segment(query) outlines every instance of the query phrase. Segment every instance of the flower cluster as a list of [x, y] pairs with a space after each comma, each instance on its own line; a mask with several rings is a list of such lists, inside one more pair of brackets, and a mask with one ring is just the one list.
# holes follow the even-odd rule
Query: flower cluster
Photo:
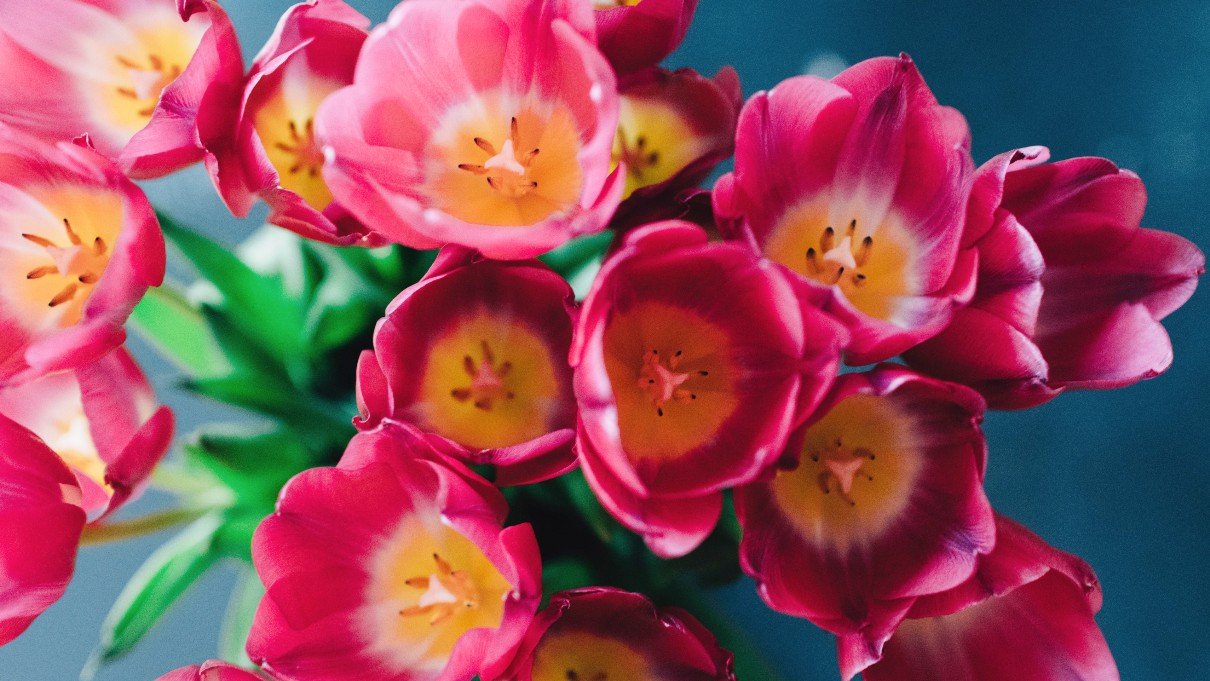
[[[732, 555], [769, 607], [835, 633], [841, 679], [1114, 680], [1118, 671], [1094, 619], [1102, 597], [1091, 568], [995, 512], [982, 486], [989, 456], [981, 425], [986, 410], [1034, 407], [1066, 390], [1122, 387], [1167, 370], [1173, 350], [1160, 321], [1191, 297], [1204, 266], [1202, 251], [1177, 234], [1140, 228], [1145, 198], [1140, 178], [1102, 158], [1050, 161], [1042, 146], [1011, 150], [976, 168], [964, 116], [939, 103], [908, 56], [869, 59], [830, 79], [796, 76], [743, 102], [737, 74], [660, 68], [688, 30], [697, 0], [407, 0], [378, 27], [339, 0], [308, 0], [290, 9], [246, 72], [229, 18], [215, 0], [7, 0], [0, 5], [0, 570], [0, 645], [17, 636], [65, 590], [80, 542], [116, 527], [109, 514], [140, 491], [171, 444], [174, 422], [123, 345], [126, 318], [165, 272], [165, 242], [155, 212], [132, 179], [154, 178], [201, 160], [225, 205], [239, 218], [264, 201], [273, 225], [348, 251], [383, 246], [439, 250], [427, 271], [377, 311], [356, 360], [356, 432], [337, 460], [293, 475], [251, 540], [250, 558], [265, 589], [245, 644], [258, 673], [278, 681], [482, 681], [735, 680], [733, 654], [691, 613], [617, 584], [578, 583], [552, 594], [542, 569], [576, 549], [539, 541], [556, 518], [525, 512], [526, 490], [582, 476], [590, 495], [580, 506], [633, 533], [658, 560], [688, 557], [736, 520]], [[545, 253], [590, 241], [611, 241], [598, 271], [579, 285]], [[221, 661], [168, 673], [161, 681], [263, 678]], [[704, 192], [696, 187], [733, 154], [735, 167]]]

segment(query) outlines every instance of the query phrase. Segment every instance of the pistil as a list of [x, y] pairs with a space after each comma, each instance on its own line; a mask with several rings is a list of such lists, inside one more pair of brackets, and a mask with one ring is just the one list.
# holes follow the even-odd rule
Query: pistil
[[850, 222], [845, 234], [837, 241], [837, 232], [831, 225], [825, 229], [819, 241], [819, 248], [809, 247], [805, 253], [809, 272], [813, 278], [826, 284], [833, 285], [846, 281], [855, 286], [863, 286], [868, 276], [859, 270], [868, 262], [874, 243], [872, 236], [866, 236], [859, 241], [856, 240], [857, 221], [855, 219]]
[[295, 163], [287, 170], [291, 175], [306, 171], [311, 178], [318, 177], [324, 163], [324, 156], [314, 137], [314, 120], [309, 117], [301, 127], [293, 120], [287, 121], [290, 142], [278, 142], [274, 145], [277, 149], [295, 157]]
[[648, 141], [645, 135], [639, 134], [632, 145], [627, 141], [627, 136], [623, 130], [619, 129], [618, 138], [621, 150], [617, 160], [625, 163], [627, 171], [635, 180], [642, 182], [646, 171], [658, 164], [660, 159], [659, 151], [648, 149]]
[[515, 398], [515, 393], [507, 388], [504, 380], [511, 372], [513, 364], [507, 360], [497, 365], [495, 356], [486, 340], [481, 340], [480, 345], [483, 359], [478, 362], [469, 354], [464, 356], [463, 365], [464, 370], [471, 380], [469, 387], [452, 389], [451, 396], [459, 402], [471, 401], [476, 408], [489, 412], [497, 400], [501, 398], [511, 400]]
[[514, 116], [510, 122], [510, 134], [498, 151], [490, 141], [480, 137], [474, 137], [473, 142], [490, 157], [482, 164], [462, 163], [457, 166], [461, 170], [485, 177], [487, 184], [495, 191], [510, 198], [522, 198], [538, 188], [538, 183], [530, 178], [530, 166], [540, 152], [539, 148], [534, 148], [521, 152], [518, 118]]
[[709, 375], [709, 371], [677, 372], [683, 360], [684, 353], [679, 349], [664, 361], [657, 348], [650, 352], [645, 354], [639, 376], [638, 385], [650, 396], [659, 416], [665, 416], [664, 406], [669, 402], [688, 402], [697, 399], [697, 394], [683, 385], [695, 375], [703, 377]]
[[825, 495], [835, 492], [850, 506], [856, 506], [856, 502], [852, 497], [854, 482], [860, 477], [872, 482], [874, 477], [863, 469], [866, 464], [875, 460], [875, 454], [866, 448], [846, 448], [841, 438], [836, 438], [832, 445], [821, 451], [815, 452], [810, 455], [812, 461], [820, 464], [821, 470], [817, 477], [818, 486]]
[[64, 285], [48, 302], [49, 307], [54, 308], [74, 299], [77, 295], [95, 285], [99, 280], [108, 262], [108, 244], [100, 237], [96, 237], [88, 246], [73, 228], [69, 219], [63, 218], [63, 226], [69, 242], [69, 246], [60, 246], [54, 241], [32, 233], [22, 233], [23, 238], [45, 250], [53, 264], [35, 267], [26, 273], [26, 280], [40, 280], [49, 276], [57, 276], [65, 281]]
[[405, 580], [406, 585], [422, 592], [416, 605], [407, 607], [399, 611], [400, 616], [409, 617], [426, 615], [430, 616], [430, 626], [436, 626], [448, 620], [461, 610], [472, 610], [478, 608], [481, 602], [481, 595], [471, 576], [464, 571], [454, 570], [450, 563], [435, 552], [432, 555], [436, 568], [432, 573], [413, 577]]
[[128, 71], [133, 87], [117, 87], [118, 94], [126, 98], [141, 101], [152, 100], [150, 105], [138, 111], [138, 115], [145, 117], [151, 116], [164, 88], [181, 75], [182, 67], [175, 64], [168, 66], [158, 54], [148, 54], [146, 66], [121, 55], [116, 57], [119, 64]]

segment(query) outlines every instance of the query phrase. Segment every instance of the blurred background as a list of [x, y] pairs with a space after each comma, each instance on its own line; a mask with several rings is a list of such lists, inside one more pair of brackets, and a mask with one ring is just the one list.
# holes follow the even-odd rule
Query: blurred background
[[[1206, 196], [1210, 173], [1210, 1], [1160, 0], [970, 2], [966, 0], [703, 0], [685, 44], [667, 63], [711, 73], [727, 63], [738, 68], [747, 95], [802, 72], [829, 76], [862, 58], [909, 52], [941, 102], [960, 108], [971, 124], [977, 162], [1018, 145], [1047, 144], [1056, 158], [1102, 154], [1141, 174], [1151, 192], [1146, 224], [1183, 234], [1205, 249], [1210, 245]], [[1210, 345], [1198, 335], [1210, 313], [1210, 295], [1203, 291], [1167, 321], [1177, 360], [1169, 374], [1124, 391], [1067, 395], [1038, 410], [990, 414], [985, 425], [991, 451], [987, 490], [997, 509], [1025, 523], [1057, 547], [1079, 554], [1095, 567], [1105, 588], [1105, 607], [1098, 618], [1125, 679], [1203, 678], [1210, 665], [1210, 631], [1204, 625], [1210, 600], [1210, 459], [1205, 448], [1210, 378]], [[13, 644], [0, 649], [0, 678], [4, 681], [73, 681], [95, 647], [98, 626], [128, 577], [167, 536], [81, 550], [75, 579], [65, 596]], [[207, 575], [131, 655], [97, 673], [96, 681], [150, 681], [166, 671], [214, 656], [220, 620], [239, 567], [232, 563]], [[837, 679], [832, 638], [807, 623], [774, 614], [763, 607], [747, 581], [712, 596], [719, 607], [748, 628], [786, 681]], [[146, 185], [156, 205], [226, 243], [235, 244], [259, 222], [233, 220], [217, 201], [203, 173], [196, 169]], [[268, 37], [289, 0], [225, 0], [250, 59]], [[215, 408], [171, 389], [172, 369], [136, 346], [164, 400], [177, 409], [181, 433], [222, 415]], [[377, 22], [395, 4], [387, 0], [347, 0]], [[137, 514], [165, 501], [151, 493], [133, 506]]]

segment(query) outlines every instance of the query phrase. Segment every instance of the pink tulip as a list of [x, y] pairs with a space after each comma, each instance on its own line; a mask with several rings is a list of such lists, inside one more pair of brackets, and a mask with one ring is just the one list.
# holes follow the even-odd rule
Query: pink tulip
[[330, 96], [320, 109], [316, 127], [329, 159], [323, 175], [337, 201], [383, 238], [417, 248], [433, 248], [449, 243], [472, 247], [497, 260], [535, 257], [575, 236], [602, 230], [616, 207], [624, 184], [624, 172], [611, 170], [611, 151], [617, 127], [618, 101], [615, 75], [596, 47], [591, 5], [570, 0], [411, 0], [396, 7], [387, 23], [373, 31], [358, 62], [353, 85]]
[[366, 353], [359, 369], [359, 394], [365, 409], [357, 424], [364, 429], [374, 428], [385, 418], [406, 422], [445, 440], [456, 458], [470, 464], [492, 464], [498, 467], [497, 484], [522, 484], [547, 479], [575, 467], [571, 446], [576, 415], [567, 355], [571, 343], [574, 296], [567, 282], [538, 261], [508, 262], [490, 261], [469, 250], [451, 245], [443, 250], [424, 279], [401, 293], [391, 304], [375, 332], [374, 353]]
[[30, 431], [0, 414], [0, 577], [0, 645], [6, 644], [22, 633], [38, 615], [62, 596], [72, 575], [78, 545], [86, 515], [81, 508], [81, 491], [72, 473], [54, 453]]
[[212, 660], [200, 665], [194, 665], [175, 670], [160, 677], [156, 681], [263, 681], [264, 677], [225, 662]]
[[30, 379], [48, 372], [76, 368], [91, 363], [124, 342], [124, 321], [149, 287], [161, 284], [165, 266], [165, 247], [156, 217], [145, 196], [116, 166], [86, 146], [64, 142], [51, 146], [0, 124], [0, 270], [7, 278], [0, 290], [0, 386]]
[[1103, 600], [1100, 585], [1090, 567], [1077, 557], [1056, 550], [1013, 521], [998, 516], [995, 551], [981, 558], [977, 572], [968, 582], [948, 592], [917, 601], [902, 624], [881, 650], [869, 648], [864, 641], [851, 637], [839, 640], [842, 678], [848, 681], [860, 672], [869, 681], [1118, 681], [1119, 673], [1102, 634], [1093, 619]]
[[968, 210], [965, 243], [979, 250], [978, 290], [969, 307], [959, 312], [945, 331], [907, 354], [910, 363], [928, 373], [973, 386], [985, 395], [994, 408], [1017, 409], [1044, 403], [1065, 389], [1106, 389], [1129, 385], [1164, 372], [1174, 359], [1171, 343], [1160, 321], [1190, 298], [1205, 267], [1205, 256], [1193, 243], [1172, 233], [1140, 228], [1146, 199], [1144, 186], [1137, 176], [1099, 158], [1079, 158], [1045, 164], [1049, 151], [1039, 146], [998, 155], [979, 169]]
[[273, 36], [254, 61], [244, 87], [242, 101], [234, 130], [224, 127], [225, 119], [216, 120], [215, 130], [203, 124], [202, 135], [214, 160], [210, 164], [211, 175], [227, 206], [239, 217], [245, 217], [258, 197], [272, 208], [268, 221], [308, 237], [332, 243], [356, 243], [364, 238], [367, 230], [333, 200], [323, 175], [324, 155], [315, 136], [314, 120], [319, 107], [329, 94], [353, 82], [354, 70], [370, 21], [340, 0], [309, 0], [291, 8], [280, 21]]
[[267, 589], [248, 638], [248, 654], [273, 676], [283, 681], [360, 681], [368, 676], [385, 681], [461, 681], [476, 675], [496, 679], [503, 671], [532, 620], [541, 596], [541, 566], [536, 540], [529, 525], [501, 527], [508, 510], [502, 495], [491, 485], [457, 463], [446, 460], [414, 432], [386, 423], [382, 429], [355, 436], [338, 468], [313, 469], [297, 475], [283, 490], [277, 512], [262, 522], [253, 540], [254, 564]]
[[548, 605], [535, 619], [510, 670], [503, 678], [509, 681], [590, 681], [603, 679], [625, 681], [664, 679], [671, 681], [735, 681], [732, 654], [720, 647], [714, 636], [688, 613], [677, 608], [658, 608], [644, 595], [606, 587], [589, 587], [555, 594]]
[[957, 111], [939, 105], [910, 58], [876, 58], [851, 67], [831, 81], [806, 76], [792, 78], [750, 100], [741, 112], [737, 139], [735, 172], [721, 178], [714, 188], [715, 211], [726, 237], [746, 244], [793, 272], [815, 301], [846, 324], [854, 336], [847, 361], [856, 366], [887, 359], [940, 332], [958, 308], [972, 296], [977, 259], [974, 249], [961, 247], [962, 211], [967, 202], [972, 165], [967, 124]]
[[155, 466], [166, 454], [171, 444], [174, 420], [169, 407], [158, 407], [151, 385], [126, 349], [118, 349], [95, 362], [71, 372], [60, 372], [0, 390], [0, 413], [34, 432], [73, 470], [82, 491], [82, 506], [91, 518], [110, 513], [142, 489]]
[[824, 404], [793, 437], [776, 478], [743, 487], [736, 494], [736, 508], [744, 533], [740, 548], [742, 568], [757, 581], [761, 597], [775, 610], [808, 619], [831, 632], [867, 639], [869, 646], [881, 646], [914, 598], [952, 588], [972, 576], [978, 556], [991, 550], [995, 534], [992, 510], [982, 488], [986, 448], [980, 428], [984, 403], [971, 389], [922, 377], [895, 365], [883, 365], [868, 373], [843, 375]]
[[736, 122], [742, 97], [738, 76], [732, 68], [724, 67], [712, 78], [706, 78], [689, 68], [671, 72], [653, 68], [627, 76], [621, 81], [621, 103], [619, 128], [613, 151], [614, 161], [624, 165], [627, 174], [624, 200], [610, 225], [616, 230], [651, 222], [646, 216], [667, 211], [667, 204], [675, 203], [678, 193], [696, 187], [720, 163], [730, 157], [734, 149]]
[[832, 384], [846, 337], [842, 329], [814, 307], [803, 305], [781, 270], [763, 264], [738, 244], [707, 244], [705, 231], [689, 223], [665, 222], [633, 232], [606, 263], [584, 302], [571, 354], [579, 413], [577, 451], [588, 480], [606, 508], [626, 526], [641, 534], [653, 551], [664, 558], [686, 554], [706, 538], [719, 517], [724, 489], [751, 481], [775, 463], [797, 418], [815, 407]]
[[237, 102], [243, 67], [235, 32], [224, 10], [211, 0], [8, 0], [0, 4], [0, 121], [23, 129], [49, 142], [66, 141], [87, 133], [102, 154], [118, 162], [132, 178], [160, 177], [202, 159], [203, 151], [198, 135], [199, 118], [228, 116]]
[[694, 0], [593, 0], [600, 48], [617, 71], [623, 75], [657, 65], [680, 45], [689, 29], [698, 1]]

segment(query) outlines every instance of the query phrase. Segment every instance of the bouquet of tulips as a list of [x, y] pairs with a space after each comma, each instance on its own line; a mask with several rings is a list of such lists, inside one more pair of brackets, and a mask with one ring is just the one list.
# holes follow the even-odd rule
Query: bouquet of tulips
[[[0, 0], [0, 645], [17, 637], [66, 590], [80, 546], [179, 528], [133, 577], [103, 625], [95, 666], [127, 653], [198, 576], [225, 557], [250, 565], [231, 603], [220, 660], [166, 673], [169, 681], [690, 681], [774, 679], [747, 634], [709, 609], [703, 590], [749, 576], [766, 605], [834, 633], [842, 680], [1109, 681], [1119, 674], [1095, 619], [1102, 595], [1091, 567], [995, 512], [982, 487], [988, 451], [980, 425], [986, 409], [1029, 409], [1070, 390], [1122, 388], [1168, 369], [1173, 349], [1160, 322], [1193, 294], [1205, 257], [1184, 237], [1140, 227], [1146, 196], [1140, 178], [1100, 157], [1050, 161], [1045, 147], [1012, 149], [976, 167], [964, 116], [938, 102], [907, 55], [864, 60], [829, 80], [800, 75], [744, 100], [733, 69], [707, 76], [658, 66], [687, 33], [697, 0], [406, 0], [377, 28], [342, 0], [308, 0], [291, 8], [247, 69], [230, 19], [214, 0]], [[269, 224], [233, 252], [154, 209], [136, 183], [200, 162], [236, 218], [265, 202]], [[181, 437], [125, 343], [127, 326], [176, 366], [185, 389], [253, 414]], [[142, 516], [118, 510], [150, 485], [176, 494], [177, 504]], [[197, 277], [165, 284], [166, 242]], [[700, 188], [733, 155], [733, 169]]]

